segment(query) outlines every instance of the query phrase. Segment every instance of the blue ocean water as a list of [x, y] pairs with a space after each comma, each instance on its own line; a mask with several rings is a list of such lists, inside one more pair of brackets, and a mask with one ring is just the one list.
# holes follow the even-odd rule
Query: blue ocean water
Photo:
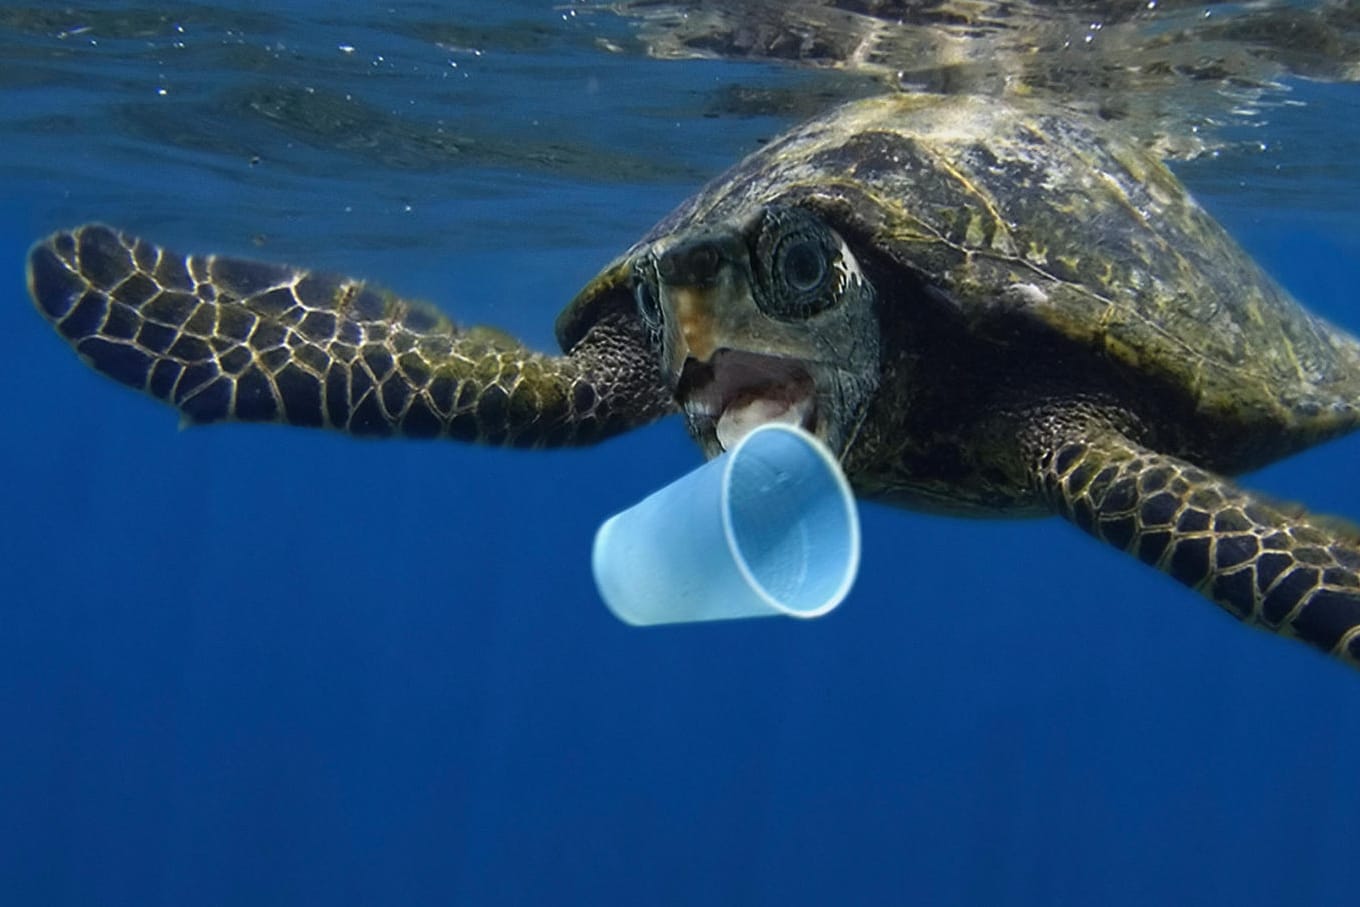
[[[1208, 603], [1058, 521], [973, 522], [863, 506], [864, 564], [853, 596], [828, 618], [640, 630], [620, 625], [596, 598], [587, 560], [599, 521], [699, 462], [678, 423], [664, 423], [593, 449], [532, 454], [435, 443], [360, 442], [305, 430], [233, 426], [177, 431], [175, 414], [87, 371], [28, 305], [21, 262], [34, 238], [88, 219], [105, 220], [177, 248], [251, 255], [363, 275], [551, 349], [552, 315], [604, 263], [709, 176], [790, 118], [710, 114], [730, 85], [813, 86], [810, 75], [768, 65], [659, 61], [607, 49], [630, 40], [628, 24], [544, 2], [407, 4], [351, 16], [316, 2], [189, 7], [174, 16], [113, 3], [73, 13], [0, 6], [5, 142], [0, 149], [0, 328], [7, 425], [0, 451], [0, 904], [1354, 904], [1353, 843], [1360, 838], [1360, 676], [1307, 649], [1239, 626]], [[1360, 97], [1354, 87], [1296, 80], [1254, 133], [1260, 149], [1181, 165], [1182, 176], [1250, 251], [1316, 312], [1360, 331], [1360, 183], [1349, 163], [1360, 148]], [[1249, 478], [1252, 486], [1360, 519], [1359, 437], [1315, 449]], [[330, 118], [302, 124], [298, 110], [318, 108]]]

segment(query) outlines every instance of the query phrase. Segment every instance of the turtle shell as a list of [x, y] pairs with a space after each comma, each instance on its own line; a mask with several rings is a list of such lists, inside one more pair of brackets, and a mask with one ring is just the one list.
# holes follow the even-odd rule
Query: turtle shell
[[[558, 339], [569, 349], [604, 308], [628, 304], [629, 261], [651, 241], [695, 226], [740, 217], [770, 203], [806, 205], [821, 214], [856, 250], [929, 285], [974, 335], [1000, 344], [1028, 342], [1034, 326], [1083, 352], [1073, 358], [1073, 381], [1080, 385], [1083, 369], [1101, 368], [1127, 386], [1150, 381], [1179, 395], [1178, 419], [1200, 419], [1215, 426], [1213, 445], [1245, 445], [1255, 434], [1278, 439], [1243, 457], [1210, 450], [1198, 453], [1229, 468], [1246, 468], [1354, 426], [1360, 391], [1360, 345], [1302, 308], [1249, 258], [1160, 161], [1103, 120], [1050, 104], [969, 96], [891, 95], [853, 102], [791, 130], [746, 158], [672, 213], [583, 290], [558, 320]], [[913, 312], [899, 308], [883, 312], [883, 319], [911, 319]]]

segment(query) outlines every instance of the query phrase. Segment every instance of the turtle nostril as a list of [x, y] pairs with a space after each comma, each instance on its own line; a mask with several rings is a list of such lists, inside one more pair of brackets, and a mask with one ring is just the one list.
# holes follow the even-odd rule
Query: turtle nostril
[[723, 260], [723, 255], [717, 243], [707, 239], [681, 244], [663, 253], [658, 260], [658, 273], [662, 280], [672, 285], [689, 286], [705, 286], [713, 283]]

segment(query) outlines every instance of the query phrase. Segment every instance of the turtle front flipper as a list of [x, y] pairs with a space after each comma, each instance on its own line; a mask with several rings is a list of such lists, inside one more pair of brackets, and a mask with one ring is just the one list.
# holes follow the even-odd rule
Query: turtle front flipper
[[88, 364], [105, 375], [176, 406], [189, 424], [225, 421], [270, 422], [329, 428], [365, 436], [447, 437], [459, 440], [518, 446], [588, 444], [663, 416], [673, 408], [642, 330], [630, 313], [605, 314], [565, 357], [534, 353], [494, 330], [460, 328], [432, 307], [398, 298], [354, 280], [281, 266], [222, 257], [177, 255], [99, 224], [49, 236], [30, 251], [27, 283], [38, 308]]
[[1325, 519], [1285, 511], [1219, 477], [1179, 459], [1144, 449], [1113, 430], [1092, 433], [1074, 432], [1044, 446], [1035, 459], [1040, 489], [1057, 511], [1091, 534], [1161, 570], [1213, 600], [1237, 618], [1285, 636], [1300, 639], [1360, 667], [1360, 544]]

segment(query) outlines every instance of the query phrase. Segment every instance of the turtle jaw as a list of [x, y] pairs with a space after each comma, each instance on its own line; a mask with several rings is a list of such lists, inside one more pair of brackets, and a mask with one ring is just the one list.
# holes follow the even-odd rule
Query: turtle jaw
[[761, 425], [774, 422], [796, 425], [825, 440], [813, 366], [798, 359], [731, 349], [720, 349], [707, 362], [688, 357], [681, 371], [675, 396], [683, 409], [690, 433], [702, 447], [706, 456], [712, 457], [730, 449], [747, 434]]

